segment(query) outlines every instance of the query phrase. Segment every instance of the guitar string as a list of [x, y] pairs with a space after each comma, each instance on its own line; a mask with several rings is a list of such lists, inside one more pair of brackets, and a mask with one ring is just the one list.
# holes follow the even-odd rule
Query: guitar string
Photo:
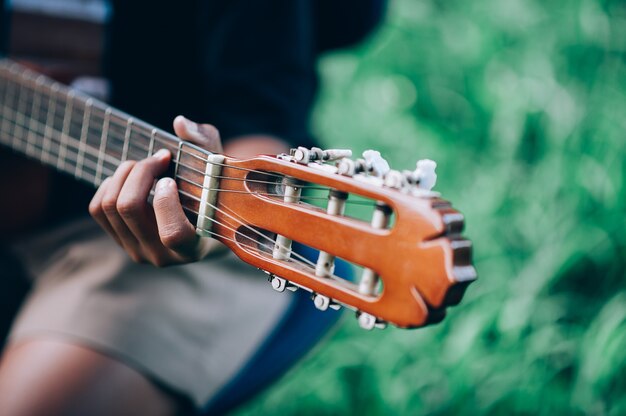
[[[16, 64], [13, 64], [22, 71], [12, 72], [11, 68], [7, 70], [9, 74], [5, 79], [16, 78], [11, 85], [18, 85], [20, 90], [26, 89], [26, 93], [37, 94], [47, 97], [43, 91], [37, 91], [33, 88], [26, 85], [27, 80], [37, 84], [41, 90], [48, 88], [51, 94], [55, 93], [57, 94], [64, 93], [67, 95], [62, 99], [67, 99], [73, 103], [84, 107], [88, 101], [92, 103], [89, 108], [98, 110], [104, 114], [110, 109], [110, 116], [124, 121], [124, 114], [120, 111], [108, 106], [100, 101], [80, 92], [76, 92], [61, 84], [53, 81], [42, 75], [37, 74]], [[166, 145], [170, 145], [178, 151], [180, 139], [130, 116], [126, 116], [127, 124], [131, 122], [131, 135], [133, 127], [136, 134], [142, 135], [151, 142], [152, 138]], [[206, 156], [211, 153], [200, 147], [188, 142], [184, 142], [183, 146], [181, 146], [181, 153], [195, 158], [204, 162], [208, 160], [193, 152], [185, 151], [182, 147], [188, 147]], [[228, 166], [229, 168], [259, 173], [268, 176], [282, 177], [282, 175], [246, 168], [227, 165], [218, 163], [213, 163], [223, 166]], [[20, 91], [20, 98], [12, 94], [16, 102], [17, 106], [25, 100], [21, 95]], [[142, 125], [146, 130], [136, 130], [138, 125]], [[2, 74], [2, 66], [0, 61], [0, 75]], [[33, 103], [29, 101], [25, 101], [32, 107]], [[44, 82], [39, 83], [37, 79], [43, 79]], [[126, 125], [118, 125], [118, 127], [126, 128]], [[75, 122], [70, 116], [70, 123]], [[31, 118], [29, 117], [22, 114], [23, 118]], [[155, 132], [156, 134], [149, 133], [146, 131]], [[45, 104], [46, 111], [48, 109], [47, 104]], [[165, 134], [164, 138], [158, 137]]]
[[[222, 191], [223, 193], [224, 190], [217, 189], [219, 190], [217, 191]], [[27, 147], [28, 145], [30, 143], [27, 143]], [[95, 174], [94, 177], [95, 179]], [[265, 237], [264, 234], [263, 236]], [[199, 185], [198, 183], [197, 185]]]
[[[245, 227], [257, 233], [271, 242], [275, 244], [275, 242], [264, 234], [260, 233], [255, 229], [251, 227], [239, 220], [224, 212], [217, 207], [216, 207], [211, 204], [208, 205], [211, 205], [215, 210], [220, 211], [226, 215], [230, 217], [237, 222], [241, 224]], [[266, 172], [260, 171], [256, 171], [256, 172], [260, 173], [264, 175], [273, 175]], [[314, 263], [311, 262], [307, 260], [302, 257], [302, 260], [305, 260], [305, 263], [309, 263], [309, 264], [314, 266]], [[205, 161], [206, 163], [206, 160], [201, 158], [194, 154], [190, 152], [189, 152], [192, 156], [197, 157], [201, 160]], [[240, 234], [252, 240], [249, 236], [247, 236], [244, 234], [237, 231], [235, 231], [235, 232]], [[33, 146], [33, 144], [29, 142], [27, 142], [25, 147]], [[197, 200], [199, 200], [198, 198], [192, 195], [187, 195], [187, 196]], [[239, 168], [241, 169], [249, 171], [255, 171], [254, 169]], [[186, 207], [184, 207], [197, 215], [199, 215], [199, 213], [195, 213], [196, 212]], [[152, 134], [152, 138], [157, 139], [158, 139], [155, 134]], [[22, 102], [21, 99], [21, 95], [19, 100], [18, 98], [18, 105]], [[34, 107], [34, 98], [32, 103], [28, 103], [33, 107]], [[217, 222], [215, 219], [206, 217], [210, 220]], [[292, 253], [297, 257], [301, 257], [302, 256], [298, 256], [296, 253]], [[178, 149], [178, 153], [182, 153], [179, 147]], [[281, 175], [272, 174], [275, 176], [282, 177]], [[211, 233], [209, 230], [203, 230], [203, 231]], [[31, 117], [30, 123], [32, 123], [33, 119]], [[260, 243], [259, 242], [255, 240], [252, 241], [254, 241], [258, 244]], [[34, 95], [35, 91], [36, 90], [32, 89]], [[42, 135], [45, 141], [45, 135]], [[233, 178], [224, 178], [227, 179], [235, 179]], [[17, 125], [17, 121], [13, 123]], [[94, 179], [96, 179], [96, 175], [94, 175]], [[42, 154], [43, 152], [43, 145], [42, 147]], [[35, 158], [37, 156], [31, 155]], [[47, 107], [45, 111], [48, 111]], [[220, 191], [225, 191], [223, 190], [217, 190]], [[15, 125], [14, 127], [14, 132], [15, 130]], [[271, 247], [268, 248], [271, 250]], [[217, 233], [213, 233], [211, 234], [215, 234]], [[195, 184], [198, 185], [199, 187], [199, 184]], [[63, 134], [63, 132], [60, 133]], [[61, 142], [58, 143], [61, 144]], [[40, 110], [41, 112], [41, 107]], [[109, 110], [104, 110], [107, 111]], [[4, 127], [4, 122], [3, 125]], [[8, 130], [7, 133], [8, 135]]]
[[[149, 149], [149, 142], [152, 141], [152, 135], [138, 128], [139, 121], [136, 120], [131, 124], [129, 137], [133, 140], [128, 145], [140, 143], [139, 139], [145, 139], [148, 143], [148, 147], [142, 146], [140, 150], [145, 150], [147, 154], [140, 158], [150, 156]], [[171, 139], [164, 139], [158, 136], [164, 134], [157, 130], [157, 132], [154, 136], [154, 141], [159, 142], [177, 152], [181, 141], [173, 135]], [[86, 141], [95, 137], [99, 141], [102, 136], [102, 129], [90, 128], [87, 135]], [[190, 156], [202, 162], [206, 163], [207, 159], [200, 156], [193, 152], [182, 150], [181, 154], [185, 156]], [[73, 127], [79, 127], [84, 120], [76, 120], [74, 115], [71, 115], [68, 122], [69, 126], [69, 130]], [[33, 118], [5, 105], [6, 109], [15, 113], [15, 120], [19, 117], [26, 119]], [[127, 138], [118, 137], [112, 134], [107, 134], [107, 136], [112, 142], [117, 141], [123, 144]], [[61, 114], [56, 114], [55, 110], [53, 125], [59, 121], [63, 122], [65, 117]], [[191, 147], [202, 152], [206, 156], [208, 151], [196, 147], [184, 141], [183, 146]], [[53, 127], [51, 127], [63, 137], [71, 138], [71, 135]], [[106, 111], [93, 105], [91, 108], [96, 109], [102, 112], [100, 118], [104, 120]], [[256, 171], [259, 173], [263, 173], [269, 176], [281, 176], [266, 172]], [[117, 127], [123, 129], [127, 128], [126, 124], [117, 124]], [[95, 118], [98, 114], [92, 111], [90, 118]], [[121, 118], [112, 111], [111, 117]], [[110, 125], [115, 126], [115, 120], [110, 120]], [[41, 122], [35, 121], [37, 123], [44, 126], [44, 130], [47, 126]], [[26, 102], [32, 106], [30, 99], [26, 99]], [[117, 164], [117, 160], [114, 160], [111, 164]], [[239, 169], [254, 171], [250, 169], [240, 168]], [[105, 154], [105, 157], [111, 157]], [[96, 134], [94, 135], [94, 130]]]
[[[265, 243], [259, 241], [243, 233], [232, 227], [213, 218], [198, 213], [187, 207], [183, 206], [184, 209], [209, 220], [220, 226], [232, 231], [236, 234], [248, 239], [258, 245], [266, 248], [269, 252], [273, 252], [273, 247]], [[270, 243], [275, 244], [274, 240], [250, 226], [228, 214], [223, 210], [212, 204], [208, 203], [209, 206], [220, 212], [252, 231], [256, 233], [261, 237], [266, 239]], [[309, 266], [314, 271], [316, 264], [298, 253], [292, 251], [290, 258], [294, 258], [302, 264]], [[235, 243], [239, 243], [237, 240], [226, 237], [222, 234], [220, 234], [208, 229], [201, 229], [202, 232], [221, 237], [227, 240]], [[200, 199], [183, 191], [180, 192], [190, 198], [200, 201]], [[250, 245], [244, 245], [249, 248], [256, 249], [259, 253], [263, 253], [263, 251]], [[334, 275], [330, 275], [329, 278], [335, 278], [342, 279], [338, 276]], [[230, 208], [223, 206], [227, 209], [234, 213]]]
[[[33, 102], [26, 101], [28, 102], [26, 103], [32, 107], [34, 107], [34, 100], [33, 98]], [[23, 105], [23, 101], [20, 95], [20, 98], [16, 101], [18, 101], [18, 107], [21, 102]], [[257, 172], [261, 173], [264, 175], [268, 175], [268, 172], [256, 171]], [[82, 103], [85, 107], [84, 111], [86, 111], [87, 105], [86, 103]], [[36, 91], [35, 90], [31, 88], [32, 94], [34, 95]], [[24, 85], [20, 85], [20, 89], [24, 89]], [[251, 171], [255, 171], [250, 169], [242, 168], [245, 170]], [[157, 136], [153, 134], [151, 138], [155, 138], [159, 138], [154, 136]], [[27, 147], [32, 145], [31, 143], [27, 143]], [[41, 111], [41, 104], [39, 103], [40, 109], [39, 107], [39, 111]], [[216, 191], [226, 191], [224, 190], [216, 189], [218, 190]], [[51, 88], [51, 91], [54, 92], [54, 88]], [[45, 106], [46, 110], [48, 110], [47, 107], [47, 103]], [[192, 155], [192, 156], [197, 157], [197, 155], [193, 154]], [[205, 159], [199, 158], [200, 159], [204, 161], [206, 161]], [[94, 175], [93, 175], [95, 179], [98, 176]], [[201, 186], [202, 185], [196, 184], [197, 186]], [[279, 175], [274, 175], [280, 177], [282, 177]], [[40, 80], [43, 77], [39, 77]], [[97, 109], [97, 105], [96, 107], [92, 107]], [[108, 110], [104, 110], [105, 112]], [[31, 118], [31, 122], [32, 124], [32, 120]], [[102, 109], [99, 110], [103, 111]], [[28, 89], [28, 87], [25, 88]], [[40, 98], [39, 101], [41, 101]], [[44, 138], [45, 140], [45, 135]]]
[[[183, 206], [184, 209], [200, 217], [205, 218], [234, 232], [239, 235], [252, 241], [266, 248], [271, 251], [273, 248], [268, 245], [258, 241], [247, 235], [215, 219], [202, 214], [188, 207]], [[224, 211], [223, 209], [207, 202], [209, 206], [225, 215], [269, 242], [275, 245], [275, 241], [266, 235]], [[292, 256], [293, 256], [302, 263], [304, 263], [314, 268], [315, 264], [297, 253], [292, 252]], [[180, 194], [195, 201], [202, 203], [201, 199], [193, 195], [188, 193], [183, 190], [179, 190]], [[223, 236], [221, 234], [213, 232], [207, 229], [199, 229], [203, 232], [208, 232], [213, 235]], [[223, 207], [227, 209], [234, 214], [237, 215], [235, 211], [231, 208], [224, 205]], [[337, 276], [332, 275], [326, 277], [335, 277], [340, 278]], [[149, 193], [153, 196], [153, 190]], [[219, 191], [226, 191], [224, 190], [218, 190]]]
[[[244, 222], [227, 213], [222, 209], [208, 202], [207, 205], [220, 212], [248, 229], [256, 234], [260, 237], [275, 245], [275, 241], [273, 239], [259, 231], [255, 228], [250, 226]], [[202, 217], [206, 218], [232, 231], [266, 247], [269, 251], [273, 251], [273, 246], [269, 246], [266, 244], [261, 243], [233, 228], [212, 218], [202, 215]], [[314, 268], [315, 268], [315, 264], [298, 253], [292, 252], [292, 255], [299, 259], [302, 262]], [[186, 196], [201, 202], [201, 200], [193, 195], [187, 194]], [[234, 212], [233, 210], [223, 205], [226, 209], [227, 208], [232, 212]], [[202, 230], [203, 232], [208, 230]]]
[[[243, 233], [237, 229], [219, 221], [213, 218], [200, 213], [188, 207], [183, 205], [182, 208], [199, 217], [204, 218], [225, 228], [244, 238], [249, 240], [260, 246], [265, 248], [270, 251], [274, 248], [273, 247], [261, 241], [255, 239], [250, 236]], [[276, 243], [272, 239], [259, 231], [229, 214], [220, 208], [207, 202], [207, 204], [217, 211], [222, 213], [233, 220], [240, 225], [257, 234], [271, 243]], [[292, 256], [296, 261], [314, 268], [315, 264], [297, 253], [292, 252]], [[238, 242], [221, 234], [215, 232], [208, 229], [200, 228], [201, 232], [221, 237], [229, 241]], [[179, 190], [179, 194], [196, 201], [202, 203], [201, 199], [193, 195], [188, 193], [183, 190]], [[154, 191], [150, 190], [150, 196], [154, 196]], [[246, 247], [254, 249], [254, 247], [250, 245], [245, 245]], [[264, 251], [255, 249], [262, 253]], [[232, 209], [226, 207], [232, 212]], [[337, 276], [328, 276], [332, 278]]]
[[[253, 194], [271, 197], [278, 197], [283, 198], [284, 194], [278, 193], [264, 192], [256, 191], [252, 192], [244, 190], [235, 190], [207, 187], [184, 176], [178, 174], [176, 178], [196, 187], [210, 191], [247, 194]], [[81, 173], [78, 177], [87, 181], [92, 178], [83, 178], [84, 175], [88, 175], [93, 178], [92, 182], [97, 182], [96, 167], [96, 162], [90, 159], [86, 159], [83, 163]], [[200, 175], [219, 179], [247, 182], [275, 185], [279, 184], [276, 182], [237, 178], [219, 175], [208, 175], [198, 170], [194, 170]], [[300, 199], [306, 201], [327, 201], [329, 197], [302, 195]], [[359, 201], [347, 200], [346, 203], [365, 206], [373, 206], [373, 202], [369, 201]], [[314, 186], [301, 186], [307, 189], [315, 189], [329, 192], [330, 188]], [[115, 171], [105, 166], [103, 172], [105, 177], [113, 175]], [[36, 144], [29, 145], [36, 151], [41, 149], [43, 152], [43, 147]], [[132, 156], [137, 156], [138, 159], [142, 157], [140, 154], [134, 155], [130, 152]], [[45, 162], [45, 157], [39, 156], [40, 159]], [[54, 152], [49, 152], [48, 155], [54, 156]], [[175, 158], [172, 163], [179, 163]], [[29, 146], [26, 140], [26, 149]], [[8, 134], [4, 129], [0, 130]], [[77, 139], [71, 139], [73, 142]]]
[[[261, 173], [265, 176], [274, 176], [279, 178], [283, 178], [283, 176], [267, 172], [250, 169], [228, 166], [231, 168], [237, 168], [249, 171]], [[373, 206], [375, 204], [371, 201], [358, 201], [350, 200], [346, 203], [357, 205]], [[272, 182], [266, 181], [262, 181], [250, 179], [232, 178], [221, 176], [221, 178], [235, 180], [246, 180], [247, 182], [268, 183]], [[311, 185], [304, 185], [304, 184], [300, 186], [301, 188], [323, 190], [327, 191], [331, 188], [327, 188]], [[323, 197], [303, 196], [303, 199], [312, 200], [323, 200], [328, 199]], [[181, 161], [176, 161], [180, 165], [184, 166], [192, 170], [197, 171], [197, 169], [181, 163]], [[196, 157], [206, 163], [206, 159], [201, 158], [194, 154], [190, 153], [192, 156]], [[159, 137], [155, 135], [155, 140], [163, 142]], [[99, 108], [96, 106], [92, 106], [88, 108], [98, 109]], [[106, 114], [106, 110], [99, 109], [104, 114]], [[89, 133], [87, 136], [86, 142], [89, 142]], [[35, 94], [35, 90], [31, 88], [31, 92]], [[30, 103], [28, 100], [26, 101], [34, 107], [34, 103]], [[114, 115], [119, 118], [117, 114], [111, 113], [109, 114]], [[274, 194], [274, 196], [281, 196], [281, 194]], [[101, 118], [104, 119], [105, 115], [101, 115]], [[202, 185], [195, 183], [195, 185], [199, 186], [203, 186]], [[72, 122], [74, 118], [70, 118], [70, 122]], [[81, 103], [86, 107], [88, 106], [84, 103]], [[56, 117], [56, 110], [54, 113], [54, 117]], [[44, 105], [47, 111], [47, 104]], [[108, 162], [115, 165], [115, 162]], [[221, 163], [218, 165], [227, 166]], [[125, 126], [119, 125], [118, 127], [123, 127]], [[116, 138], [112, 137], [111, 139], [113, 140]], [[171, 143], [165, 142], [167, 144], [173, 144]], [[87, 131], [91, 130], [88, 127]], [[200, 172], [199, 173], [204, 175], [204, 173]], [[25, 118], [27, 116], [21, 115]], [[45, 141], [45, 135], [41, 135], [44, 137]], [[59, 141], [60, 145], [63, 143]], [[268, 193], [267, 193], [267, 195], [273, 195]], [[43, 128], [47, 128], [47, 124], [46, 126]], [[96, 128], [96, 134], [98, 131]], [[145, 138], [149, 140], [147, 136]], [[118, 137], [117, 139], [121, 141]], [[63, 132], [60, 133], [63, 135]], [[19, 98], [18, 103], [19, 105]]]
[[[93, 152], [97, 152], [90, 144], [94, 138], [98, 141], [103, 137], [103, 130], [95, 127], [86, 127], [87, 134], [84, 143], [79, 139], [74, 139], [70, 134], [66, 134], [59, 130], [49, 126], [40, 121], [12, 109], [4, 105], [5, 112], [10, 112], [14, 114], [13, 118], [17, 120], [18, 116], [24, 119], [31, 119], [44, 130], [51, 130], [61, 136], [59, 141], [57, 142], [60, 146], [65, 144], [62, 140], [64, 136], [71, 140], [79, 142], [77, 154], [89, 153], [95, 157], [99, 156]], [[230, 168], [244, 170], [252, 172], [256, 172], [265, 176], [272, 176], [283, 179], [283, 175], [251, 169], [238, 167], [221, 163], [210, 162], [220, 166], [227, 166]], [[118, 145], [119, 150], [123, 149], [125, 140], [110, 133], [108, 133], [108, 140], [112, 143], [121, 142], [121, 146]], [[176, 142], [164, 140], [155, 135], [155, 140], [164, 144], [171, 148], [178, 153]], [[146, 155], [139, 159], [149, 156], [149, 148], [142, 146], [139, 141], [135, 140], [128, 145], [135, 145], [138, 149], [146, 151]], [[109, 163], [113, 165], [119, 165], [118, 160], [111, 156], [105, 153], [103, 163]], [[273, 184], [274, 182], [251, 179], [245, 179], [226, 177], [221, 178], [236, 180], [244, 180], [248, 182]], [[315, 190], [327, 190], [330, 188], [321, 187], [313, 185], [302, 185], [298, 187]], [[206, 174], [193, 167], [180, 161], [178, 165], [204, 175]], [[206, 163], [207, 159], [202, 158], [194, 153], [182, 151], [182, 154], [191, 156]], [[52, 126], [58, 121], [63, 121], [60, 116], [54, 112]], [[54, 135], [47, 139], [45, 133], [39, 132], [43, 138], [45, 142], [54, 141]], [[138, 134], [142, 135], [148, 141], [152, 140], [145, 133], [140, 131]], [[93, 119], [97, 114], [93, 111], [89, 118]], [[74, 124], [75, 120], [71, 117], [69, 124]], [[104, 121], [106, 116], [100, 114], [100, 118]], [[123, 128], [123, 125], [117, 125], [117, 127]], [[15, 124], [22, 126], [16, 121]], [[29, 124], [33, 124], [32, 120]], [[44, 109], [43, 111], [48, 111]]]
[[[177, 159], [173, 159], [172, 162], [201, 175], [219, 179], [230, 180], [273, 185], [280, 185], [276, 182], [232, 177], [220, 175], [209, 175]], [[71, 154], [79, 155], [78, 146], [70, 147], [80, 141], [71, 136], [67, 136], [68, 143], [63, 143], [60, 141], [56, 141], [53, 134], [47, 140], [39, 130], [35, 129], [36, 133], [45, 140], [59, 145], [65, 145], [67, 151]], [[181, 179], [192, 185], [211, 191], [231, 192], [240, 193], [247, 193], [247, 191], [226, 190], [213, 188], [208, 188], [199, 183], [178, 174], [176, 178]], [[49, 151], [47, 157], [43, 157], [44, 145], [39, 146], [37, 143], [30, 143], [26, 139], [26, 146], [34, 147], [37, 150], [41, 150], [42, 155], [39, 158], [43, 161], [49, 161], [50, 155], [54, 156], [54, 153]], [[356, 205], [373, 206], [374, 202], [370, 200], [366, 201], [357, 201], [348, 199], [345, 203]], [[18, 127], [23, 131], [30, 127], [9, 119], [8, 123], [13, 126], [13, 135]], [[315, 190], [328, 191], [332, 188], [310, 185], [299, 185], [299, 188]], [[81, 171], [91, 173], [85, 167], [93, 167], [97, 162], [87, 158], [83, 163]], [[327, 200], [329, 197], [302, 195], [301, 199], [310, 201], [319, 200]], [[117, 167], [121, 161], [109, 155], [105, 155], [107, 163]], [[91, 146], [86, 146], [82, 152], [90, 155], [94, 157], [98, 157], [95, 149]], [[267, 196], [281, 197], [284, 195], [279, 193], [259, 192], [254, 193]], [[133, 154], [133, 149], [129, 147], [129, 153], [141, 160], [144, 156], [139, 151], [139, 154]], [[110, 174], [114, 173], [114, 170], [104, 166], [103, 168]], [[148, 150], [139, 146], [135, 146], [138, 151]], [[7, 135], [11, 134], [9, 127], [4, 131]], [[94, 183], [98, 179], [96, 175], [91, 172], [94, 179]], [[43, 123], [36, 121], [41, 126]], [[58, 130], [54, 131], [59, 134]], [[67, 156], [67, 160], [71, 159]]]

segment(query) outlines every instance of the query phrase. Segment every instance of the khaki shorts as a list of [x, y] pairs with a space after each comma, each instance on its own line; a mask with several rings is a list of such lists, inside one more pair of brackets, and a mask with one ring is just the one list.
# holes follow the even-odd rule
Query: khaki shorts
[[12, 250], [22, 262], [33, 281], [34, 286], [11, 330], [10, 342], [41, 335], [67, 338], [108, 354], [137, 369], [157, 382], [186, 395], [198, 406], [206, 404], [216, 392], [236, 374], [270, 333], [287, 308], [291, 296], [274, 292], [262, 272], [241, 262], [231, 253], [210, 257], [199, 263], [160, 269], [131, 262], [125, 253], [89, 219], [81, 220], [25, 239], [13, 245]]

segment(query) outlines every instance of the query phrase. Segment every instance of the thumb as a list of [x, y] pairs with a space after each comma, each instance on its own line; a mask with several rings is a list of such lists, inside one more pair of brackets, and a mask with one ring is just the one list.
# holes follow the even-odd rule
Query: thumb
[[219, 153], [223, 153], [221, 139], [218, 131], [212, 124], [199, 124], [179, 115], [174, 120], [173, 125], [176, 135], [183, 140], [188, 141], [212, 152]]

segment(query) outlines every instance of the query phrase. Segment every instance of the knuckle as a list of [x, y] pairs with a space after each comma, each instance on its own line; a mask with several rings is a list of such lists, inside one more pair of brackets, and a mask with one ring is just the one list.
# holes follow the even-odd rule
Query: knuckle
[[135, 170], [139, 170], [140, 172], [144, 172], [151, 169], [157, 162], [158, 164], [158, 160], [153, 157], [148, 157], [139, 161], [138, 161], [133, 169]]
[[116, 209], [122, 217], [127, 218], [133, 218], [140, 214], [142, 210], [144, 205], [142, 201], [135, 197], [120, 197], [116, 203]]
[[89, 203], [88, 210], [88, 211], [92, 217], [98, 217], [102, 215], [102, 207], [98, 201], [93, 201], [93, 200]]
[[117, 202], [115, 197], [105, 197], [104, 199], [103, 197], [101, 208], [105, 215], [109, 216], [112, 215], [116, 215], [118, 214], [117, 209]]
[[181, 226], [170, 226], [172, 227], [167, 227], [161, 231], [160, 236], [161, 241], [164, 246], [171, 249], [175, 249], [189, 243], [190, 239], [189, 234], [186, 229]]
[[151, 158], [147, 158], [136, 162], [134, 168], [135, 169], [140, 170], [144, 170], [149, 163], [150, 159]]

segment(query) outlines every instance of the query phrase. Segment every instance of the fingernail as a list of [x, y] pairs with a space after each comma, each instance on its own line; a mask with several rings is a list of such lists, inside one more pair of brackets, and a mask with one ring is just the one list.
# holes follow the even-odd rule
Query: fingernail
[[164, 158], [170, 154], [170, 152], [166, 149], [159, 149], [155, 154], [154, 152], [153, 157], [158, 158]]
[[156, 189], [158, 191], [163, 191], [173, 187], [175, 185], [175, 181], [172, 178], [166, 177], [161, 179], [157, 182]]

